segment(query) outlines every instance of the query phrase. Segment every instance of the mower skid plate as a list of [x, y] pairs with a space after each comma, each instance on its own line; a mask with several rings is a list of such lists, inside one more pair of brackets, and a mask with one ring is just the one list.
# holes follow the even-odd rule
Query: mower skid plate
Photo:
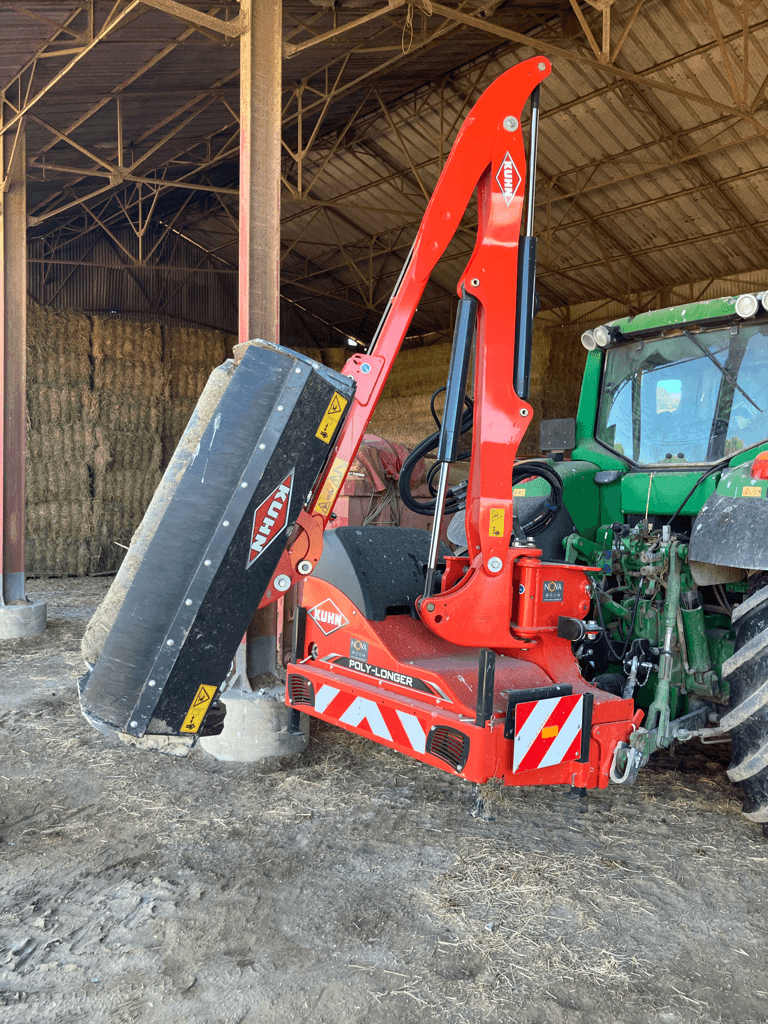
[[226, 674], [238, 645], [271, 580], [292, 529], [328, 457], [354, 391], [353, 381], [291, 350], [259, 341], [248, 345], [206, 427], [194, 457], [179, 480], [172, 482], [173, 494], [138, 567], [96, 662], [80, 682], [82, 711], [95, 726], [140, 737], [146, 734], [196, 736]]

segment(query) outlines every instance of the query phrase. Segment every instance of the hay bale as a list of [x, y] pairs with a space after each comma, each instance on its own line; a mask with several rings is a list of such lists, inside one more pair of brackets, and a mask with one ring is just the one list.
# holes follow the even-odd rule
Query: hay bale
[[162, 361], [162, 328], [155, 324], [148, 325], [115, 319], [94, 316], [92, 336], [93, 357], [95, 362], [124, 362], [136, 364], [160, 365]]
[[98, 392], [121, 392], [133, 395], [151, 396], [161, 400], [167, 399], [169, 392], [169, 384], [166, 373], [159, 361], [153, 363], [129, 360], [120, 360], [106, 358], [95, 361], [93, 375], [94, 389]]
[[44, 460], [39, 462], [28, 461], [26, 468], [26, 497], [28, 505], [34, 506], [40, 503], [66, 501], [90, 501], [91, 477], [88, 464], [84, 462], [75, 462], [58, 463], [52, 460]]
[[27, 386], [27, 412], [29, 422], [33, 428], [46, 424], [71, 424], [92, 418], [94, 396], [89, 384], [71, 385], [33, 384]]
[[162, 425], [164, 400], [156, 395], [107, 390], [95, 392], [95, 417], [102, 429], [111, 440], [113, 434], [128, 431], [158, 431]]
[[39, 502], [26, 506], [26, 527], [29, 537], [53, 540], [59, 539], [83, 541], [89, 539], [92, 507], [90, 497], [81, 499]]
[[172, 326], [163, 328], [163, 363], [171, 372], [180, 364], [207, 368], [208, 372], [221, 363], [231, 352], [231, 344], [227, 345], [227, 336], [224, 332], [189, 326]]
[[28, 537], [26, 543], [26, 569], [28, 574], [46, 576], [50, 575], [61, 576], [75, 575], [84, 576], [89, 573], [91, 561], [90, 541], [64, 540], [53, 540], [42, 538]]
[[84, 422], [59, 424], [43, 423], [39, 430], [31, 429], [27, 436], [27, 457], [30, 462], [68, 464], [80, 462], [86, 464], [90, 462], [93, 453], [99, 442], [99, 434], [92, 423]]
[[52, 384], [59, 386], [89, 386], [92, 372], [90, 352], [91, 321], [83, 314], [72, 310], [54, 311], [30, 301], [27, 308], [27, 380], [31, 385]]
[[170, 400], [187, 399], [196, 402], [203, 390], [214, 367], [206, 364], [196, 364], [176, 363], [169, 369], [170, 391]]

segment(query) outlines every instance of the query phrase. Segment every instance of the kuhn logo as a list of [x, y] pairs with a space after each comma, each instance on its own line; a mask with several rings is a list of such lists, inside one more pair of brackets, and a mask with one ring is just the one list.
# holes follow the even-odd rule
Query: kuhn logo
[[290, 473], [257, 508], [254, 515], [251, 541], [246, 569], [257, 559], [285, 528], [287, 523], [293, 485], [295, 467]]
[[509, 152], [507, 152], [497, 174], [496, 179], [503, 195], [507, 206], [509, 207], [517, 192], [521, 183], [521, 176]]
[[338, 608], [332, 600], [328, 598], [310, 610], [309, 615], [312, 619], [319, 627], [325, 635], [329, 635], [338, 629], [348, 624], [349, 621]]

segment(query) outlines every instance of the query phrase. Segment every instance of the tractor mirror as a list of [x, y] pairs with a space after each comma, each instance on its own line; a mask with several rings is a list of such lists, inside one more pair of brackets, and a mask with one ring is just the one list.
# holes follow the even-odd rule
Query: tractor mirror
[[570, 418], [543, 420], [540, 424], [540, 447], [543, 452], [550, 453], [562, 453], [575, 447], [576, 443], [576, 422], [574, 418]]

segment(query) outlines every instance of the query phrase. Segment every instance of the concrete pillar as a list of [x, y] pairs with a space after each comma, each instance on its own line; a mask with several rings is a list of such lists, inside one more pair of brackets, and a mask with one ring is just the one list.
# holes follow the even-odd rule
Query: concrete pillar
[[[26, 153], [23, 123], [18, 132], [12, 131], [0, 137], [0, 409], [2, 413], [0, 417], [0, 640], [36, 634], [45, 630], [47, 622], [46, 604], [41, 601], [30, 601], [26, 598], [24, 552], [25, 538], [26, 374]], [[0, 118], [4, 106], [0, 99]]]
[[[239, 343], [257, 338], [279, 344], [280, 181], [282, 36], [282, 4], [271, 0], [241, 0], [241, 14], [248, 19], [249, 28], [240, 38], [239, 328]], [[246, 659], [248, 679], [256, 682], [258, 676], [275, 673], [277, 668], [277, 609], [273, 605], [256, 613], [249, 627]]]

